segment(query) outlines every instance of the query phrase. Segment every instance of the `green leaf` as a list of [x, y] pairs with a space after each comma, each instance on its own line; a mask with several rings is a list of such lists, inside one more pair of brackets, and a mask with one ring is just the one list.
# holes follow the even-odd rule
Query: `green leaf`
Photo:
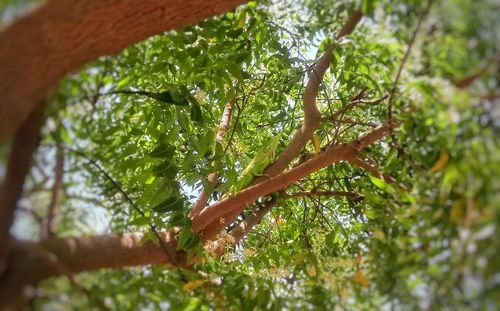
[[148, 96], [162, 102], [167, 104], [171, 104], [181, 106], [185, 106], [189, 105], [189, 101], [187, 99], [186, 94], [183, 93], [180, 89], [181, 88], [175, 88], [173, 87], [166, 91], [164, 91], [160, 93], [149, 93]]
[[369, 177], [373, 184], [385, 192], [390, 194], [394, 193], [394, 189], [388, 184], [384, 181], [376, 177], [370, 175]]
[[136, 226], [144, 226], [149, 224], [150, 220], [150, 218], [149, 217], [145, 217], [141, 216], [131, 221], [130, 224]]
[[178, 249], [190, 250], [197, 246], [200, 242], [200, 241], [197, 235], [192, 232], [191, 228], [187, 227], [186, 227], [181, 230], [181, 231], [179, 235], [178, 244]]
[[200, 106], [196, 105], [192, 105], [190, 112], [190, 116], [191, 120], [196, 122], [200, 122], [203, 120], [202, 113]]
[[184, 307], [183, 309], [182, 307], [182, 311], [191, 311], [199, 309], [200, 301], [200, 299], [195, 297], [193, 297], [189, 299]]
[[64, 142], [68, 145], [72, 145], [74, 143], [69, 135], [67, 130], [65, 126], [61, 124], [59, 128], [59, 132], [60, 136]]
[[166, 177], [166, 178], [171, 180], [175, 179], [176, 176], [178, 172], [178, 167], [169, 160], [165, 160], [163, 163], [153, 168], [152, 172], [155, 176]]
[[169, 144], [162, 143], [152, 151], [149, 155], [154, 158], [172, 158], [174, 155], [176, 150], [175, 147]]
[[191, 220], [185, 215], [181, 212], [176, 212], [178, 213], [173, 214], [169, 220], [169, 224], [173, 226], [178, 226], [183, 227], [192, 225], [191, 224]]
[[369, 16], [373, 16], [375, 7], [376, 0], [362, 0], [362, 11], [363, 15]]
[[161, 213], [165, 213], [177, 211], [182, 210], [184, 206], [184, 200], [181, 198], [172, 197], [170, 198], [169, 198], [163, 202], [157, 205], [152, 208], [154, 212]]

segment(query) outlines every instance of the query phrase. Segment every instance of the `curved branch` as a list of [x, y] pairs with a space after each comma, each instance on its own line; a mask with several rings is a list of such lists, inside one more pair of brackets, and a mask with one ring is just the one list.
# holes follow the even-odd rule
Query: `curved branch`
[[[17, 242], [27, 244], [26, 250], [32, 244], [40, 245], [58, 258], [60, 264], [67, 268], [66, 272], [76, 273], [104, 268], [110, 268], [115, 269], [130, 266], [153, 264], [170, 264], [174, 263], [166, 257], [162, 244], [171, 250], [177, 249], [176, 229], [170, 231], [158, 233], [161, 238], [160, 246], [150, 241], [142, 242], [143, 233], [128, 233], [120, 235], [113, 235], [59, 239], [48, 239], [40, 243], [26, 242]], [[331, 164], [351, 157], [360, 150], [389, 134], [390, 128], [389, 124], [385, 124], [347, 144], [330, 147], [312, 159], [280, 175], [246, 189], [233, 196], [208, 207], [197, 217], [193, 218], [193, 228], [200, 228], [200, 224], [209, 223], [211, 219], [216, 219], [224, 214], [225, 210], [234, 211], [239, 209], [231, 208], [234, 202], [242, 201], [248, 204], [256, 198], [280, 189], [302, 178]], [[26, 284], [34, 284], [43, 279], [65, 273], [53, 265], [48, 265], [28, 253], [17, 251], [10, 255], [12, 264], [0, 280], [0, 304], [19, 291]], [[232, 230], [230, 234], [236, 242], [246, 235], [275, 205], [275, 201], [271, 201], [263, 207], [251, 214], [247, 219]], [[189, 265], [185, 253], [180, 250], [174, 253], [176, 266], [185, 267]], [[204, 239], [208, 237], [205, 232]]]
[[190, 25], [208, 17], [221, 14], [249, 0], [161, 0], [124, 1], [114, 0], [82, 0], [78, 1], [66, 0], [45, 1], [43, 5], [0, 32], [0, 93], [2, 97], [0, 104], [0, 141], [13, 132], [29, 115], [50, 89], [54, 88], [62, 77], [100, 56], [117, 53], [128, 46], [162, 32]]
[[199, 233], [203, 240], [209, 240], [219, 233], [221, 229], [233, 221], [236, 216], [244, 209], [246, 205], [267, 194], [280, 190], [305, 177], [334, 163], [346, 160], [357, 154], [360, 150], [386, 136], [390, 131], [391, 125], [385, 124], [349, 143], [336, 146], [330, 146], [313, 158], [296, 167], [277, 176], [269, 178], [261, 183], [251, 186], [223, 200], [217, 202], [208, 207], [197, 217], [193, 219], [193, 230]]
[[[336, 47], [336, 43], [332, 43], [318, 60], [312, 71], [305, 89], [303, 100], [304, 122], [300, 130], [294, 136], [292, 140], [285, 149], [279, 156], [275, 162], [263, 173], [271, 177], [275, 176], [283, 172], [287, 167], [300, 153], [305, 147], [307, 143], [321, 123], [322, 119], [321, 115], [316, 105], [316, 99], [323, 77], [330, 65], [332, 54]], [[335, 37], [338, 40], [351, 33], [354, 29], [361, 19], [362, 15], [360, 10], [356, 10], [349, 18]], [[262, 178], [257, 178], [253, 184], [255, 184], [263, 180]]]
[[[310, 76], [306, 86], [303, 100], [304, 122], [302, 126], [292, 139], [285, 149], [278, 157], [275, 162], [266, 169], [264, 173], [267, 177], [260, 177], [253, 180], [250, 186], [258, 184], [270, 177], [274, 177], [282, 173], [294, 159], [298, 156], [321, 123], [323, 119], [316, 105], [316, 98], [324, 75], [330, 64], [333, 51], [335, 50], [336, 46], [334, 41], [327, 49], [324, 53], [318, 60]], [[215, 221], [206, 232], [205, 239], [210, 239], [222, 230], [229, 220], [235, 219], [242, 209], [244, 209], [246, 203], [240, 202], [234, 202], [233, 210], [229, 210], [223, 219], [225, 221]], [[360, 10], [355, 10], [335, 37], [338, 40], [345, 36], [350, 34], [361, 20], [362, 14]]]

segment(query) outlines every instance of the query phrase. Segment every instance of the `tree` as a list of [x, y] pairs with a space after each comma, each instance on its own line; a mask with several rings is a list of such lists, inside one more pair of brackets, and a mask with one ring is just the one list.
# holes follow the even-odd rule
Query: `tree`
[[[65, 37], [59, 18], [67, 11], [99, 21], [77, 26], [83, 34], [100, 34], [83, 41], [75, 53], [60, 47], [55, 54], [37, 50], [38, 38], [24, 55], [0, 42], [0, 71], [10, 78], [0, 85], [12, 107], [2, 104], [0, 133], [2, 138], [17, 128], [10, 147], [2, 146], [2, 159], [6, 166], [0, 199], [3, 213], [16, 209], [16, 219], [6, 246], [0, 286], [0, 302], [37, 308], [168, 309], [266, 309], [402, 308], [498, 308], [499, 239], [498, 178], [500, 172], [494, 104], [498, 103], [499, 47], [495, 39], [499, 7], [488, 1], [453, 0], [433, 1], [304, 1], [251, 2], [223, 15], [190, 24], [243, 3], [191, 1], [174, 12], [195, 8], [197, 13], [163, 24], [148, 6], [172, 8], [171, 4], [121, 2], [49, 4], [9, 26], [0, 36], [17, 43], [52, 31], [34, 30], [29, 18], [56, 24], [56, 34]], [[181, 27], [128, 47], [117, 55], [100, 57], [60, 83], [49, 96], [46, 91], [73, 68], [162, 31]], [[11, 66], [13, 58], [25, 61], [27, 54], [37, 58], [20, 71]], [[114, 42], [115, 19], [127, 21]], [[127, 14], [107, 14], [114, 3]], [[47, 69], [47, 64], [67, 55], [68, 60]], [[139, 35], [130, 21], [144, 23]], [[20, 97], [19, 87], [28, 88], [27, 97]], [[33, 110], [43, 98], [46, 108]], [[9, 218], [2, 218], [2, 228], [10, 226]], [[86, 5], [97, 6], [96, 10], [82, 10]]]

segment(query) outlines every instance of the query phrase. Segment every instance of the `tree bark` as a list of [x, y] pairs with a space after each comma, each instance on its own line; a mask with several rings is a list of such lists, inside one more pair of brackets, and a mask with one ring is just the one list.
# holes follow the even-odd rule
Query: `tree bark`
[[[317, 61], [307, 83], [303, 100], [304, 120], [301, 128], [295, 134], [291, 141], [278, 157], [275, 162], [266, 169], [264, 173], [265, 177], [259, 177], [254, 179], [249, 186], [252, 186], [264, 181], [270, 177], [274, 177], [283, 172], [294, 159], [299, 155], [320, 125], [323, 119], [316, 105], [316, 98], [323, 78], [330, 65], [332, 54], [336, 47], [336, 43], [334, 41]], [[229, 223], [234, 220], [247, 203], [241, 202], [234, 202], [233, 209], [207, 226], [203, 236], [204, 239], [211, 239], [217, 234]], [[362, 14], [360, 10], [355, 10], [335, 36], [334, 39], [338, 40], [352, 33], [355, 28], [362, 18]]]
[[[95, 270], [106, 268], [116, 269], [131, 266], [139, 266], [151, 264], [172, 264], [165, 255], [163, 248], [150, 241], [141, 243], [142, 233], [124, 233], [126, 234], [60, 239], [50, 239], [37, 243], [12, 240], [9, 245], [10, 250], [8, 270], [0, 277], [0, 306], [8, 302], [10, 298], [19, 294], [25, 284], [35, 284], [41, 280], [49, 277]], [[198, 216], [193, 219], [193, 229], [199, 231], [203, 226], [223, 215], [225, 210], [233, 210], [232, 205], [236, 202], [248, 203], [269, 193], [277, 191], [298, 180], [335, 162], [348, 159], [360, 150], [386, 136], [390, 130], [390, 126], [386, 124], [362, 136], [348, 144], [328, 148], [312, 159], [280, 175], [246, 189], [233, 196], [209, 206]], [[268, 206], [256, 212], [231, 232], [236, 242], [244, 237], [273, 206], [276, 202], [271, 202]], [[174, 254], [177, 267], [187, 267], [189, 264], [183, 251], [177, 251], [176, 231], [172, 230], [165, 233], [159, 233], [165, 246]], [[223, 253], [228, 247], [216, 244], [217, 253]], [[52, 263], [46, 260], [50, 255], [54, 259]], [[206, 241], [206, 232], [201, 232]], [[44, 254], [40, 253], [41, 248]]]
[[25, 179], [31, 166], [33, 152], [36, 150], [39, 140], [39, 134], [43, 121], [43, 106], [39, 105], [38, 107], [21, 126], [15, 135], [14, 139], [6, 167], [6, 173], [4, 181], [0, 188], [0, 275], [3, 273], [7, 265], [6, 257], [8, 252], [7, 243], [9, 235], [9, 231], [12, 224], [17, 203], [22, 193]]
[[14, 132], [36, 107], [50, 89], [56, 87], [59, 80], [67, 74], [73, 72], [86, 63], [103, 55], [114, 54], [131, 45], [152, 36], [168, 30], [184, 27], [211, 16], [217, 15], [232, 9], [249, 0], [117, 0], [59, 0], [46, 2], [36, 10], [20, 19], [0, 33], [0, 93], [2, 97], [0, 104], [0, 141]]
[[[11, 251], [8, 270], [0, 279], [0, 308], [20, 293], [23, 287], [28, 284], [34, 284], [48, 277], [57, 276], [67, 273], [76, 273], [106, 268], [111, 269], [117, 269], [125, 267], [153, 264], [171, 264], [167, 259], [163, 249], [151, 241], [141, 242], [143, 233], [128, 233], [119, 235], [109, 235], [60, 239], [49, 239], [38, 243], [13, 240], [9, 242]], [[160, 234], [166, 246], [175, 251], [177, 243], [171, 232]], [[178, 264], [186, 264], [186, 255], [182, 252], [176, 252], [176, 259]], [[45, 260], [48, 256], [55, 258], [51, 263]]]
[[282, 189], [294, 183], [311, 174], [337, 162], [348, 160], [364, 148], [383, 138], [390, 133], [392, 125], [387, 123], [346, 144], [335, 146], [330, 146], [313, 158], [277, 176], [269, 178], [262, 182], [244, 189], [233, 196], [228, 197], [213, 204], [203, 210], [199, 217], [194, 218], [192, 225], [194, 231], [199, 233], [203, 241], [212, 239], [221, 229], [210, 225], [217, 222], [222, 229], [235, 219], [229, 219], [227, 215], [239, 214], [247, 205], [253, 202], [258, 198]]

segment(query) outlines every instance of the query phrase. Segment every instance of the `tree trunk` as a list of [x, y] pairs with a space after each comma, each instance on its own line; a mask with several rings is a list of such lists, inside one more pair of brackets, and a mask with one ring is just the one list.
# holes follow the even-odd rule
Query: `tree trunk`
[[0, 188], [0, 276], [4, 271], [8, 264], [7, 260], [8, 251], [7, 244], [10, 228], [12, 224], [17, 203], [22, 193], [25, 179], [30, 169], [33, 156], [33, 152], [37, 149], [40, 129], [43, 123], [43, 107], [39, 106], [20, 127], [14, 138], [6, 167], [5, 179]]

